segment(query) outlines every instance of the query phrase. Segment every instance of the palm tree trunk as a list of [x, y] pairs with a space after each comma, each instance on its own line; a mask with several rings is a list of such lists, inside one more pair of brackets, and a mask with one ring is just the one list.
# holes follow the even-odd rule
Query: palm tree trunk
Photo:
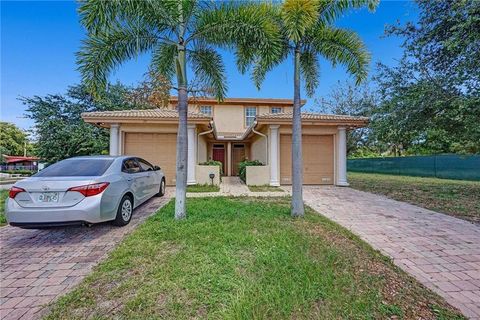
[[187, 174], [187, 123], [188, 101], [187, 83], [186, 74], [186, 66], [185, 47], [182, 45], [179, 46], [177, 61], [177, 82], [179, 87], [178, 90], [178, 104], [179, 122], [177, 135], [176, 166], [176, 183], [175, 218], [178, 219], [182, 219], [186, 217], [186, 196]]
[[303, 168], [302, 145], [302, 135], [301, 112], [300, 83], [300, 50], [297, 44], [295, 49], [294, 58], [294, 94], [293, 107], [292, 130], [292, 200], [291, 215], [295, 217], [304, 215], [304, 207], [302, 190], [303, 180]]

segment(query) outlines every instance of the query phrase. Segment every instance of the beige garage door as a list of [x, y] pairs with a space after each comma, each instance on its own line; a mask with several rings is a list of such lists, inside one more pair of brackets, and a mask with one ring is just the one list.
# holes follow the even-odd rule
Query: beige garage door
[[138, 133], [125, 133], [124, 152], [125, 155], [133, 155], [143, 158], [153, 164], [161, 167], [166, 177], [166, 181], [167, 185], [175, 185], [176, 159], [176, 134]]
[[[303, 165], [303, 180], [304, 184], [334, 184], [334, 151], [333, 136], [331, 135], [322, 136], [316, 135], [304, 135], [302, 139]], [[291, 184], [291, 135], [280, 135], [280, 172], [281, 184]]]

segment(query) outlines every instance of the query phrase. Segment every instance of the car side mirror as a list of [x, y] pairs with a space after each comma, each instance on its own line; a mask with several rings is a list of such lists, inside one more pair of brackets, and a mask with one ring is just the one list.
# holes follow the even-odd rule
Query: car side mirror
[[158, 171], [162, 169], [158, 166], [156, 164], [154, 167], [154, 171]]

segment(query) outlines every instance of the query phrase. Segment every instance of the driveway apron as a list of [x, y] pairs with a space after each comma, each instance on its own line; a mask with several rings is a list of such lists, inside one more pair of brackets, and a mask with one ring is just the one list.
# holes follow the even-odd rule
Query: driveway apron
[[0, 319], [36, 319], [41, 317], [43, 306], [69, 291], [76, 285], [130, 232], [149, 216], [167, 203], [170, 198], [170, 189], [163, 198], [153, 198], [142, 205], [134, 211], [131, 222], [126, 226], [121, 228], [113, 226], [109, 223], [100, 224], [89, 227], [71, 227], [36, 230], [27, 230], [7, 226], [0, 228]]
[[480, 319], [480, 227], [468, 222], [410, 204], [389, 199], [382, 196], [343, 187], [335, 187], [305, 186], [304, 191], [304, 201], [311, 207], [318, 212], [352, 231], [376, 249], [393, 259], [394, 263], [426, 286], [443, 297], [452, 305], [460, 310], [470, 319]]

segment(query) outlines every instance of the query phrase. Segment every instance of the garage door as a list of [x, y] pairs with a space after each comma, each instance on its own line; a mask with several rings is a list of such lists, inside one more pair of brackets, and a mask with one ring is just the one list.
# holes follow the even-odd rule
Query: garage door
[[[316, 135], [304, 135], [302, 139], [303, 165], [303, 180], [304, 184], [334, 184], [334, 151], [333, 136], [331, 135], [322, 136]], [[280, 135], [280, 172], [281, 184], [291, 184], [291, 135]]]
[[124, 154], [137, 156], [143, 158], [153, 164], [161, 167], [166, 177], [166, 181], [167, 185], [175, 185], [176, 159], [176, 134], [140, 133], [125, 133]]

